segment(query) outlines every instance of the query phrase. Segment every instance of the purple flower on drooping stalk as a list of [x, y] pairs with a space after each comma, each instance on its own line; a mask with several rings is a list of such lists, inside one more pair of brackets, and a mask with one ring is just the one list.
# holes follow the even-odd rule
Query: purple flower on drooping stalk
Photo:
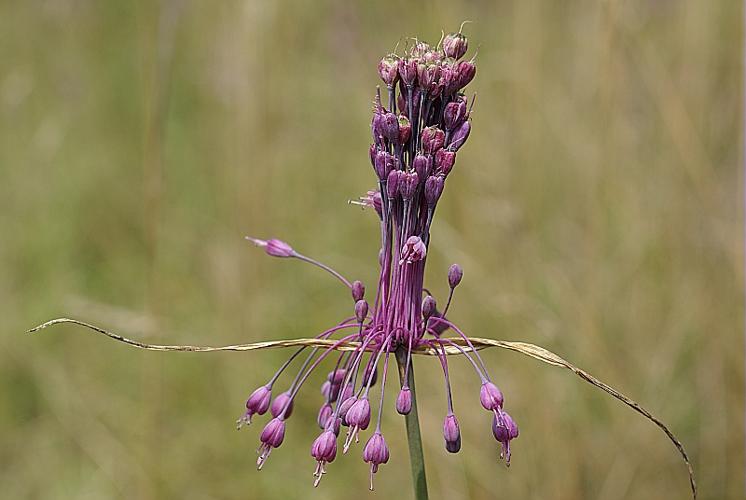
[[[347, 318], [316, 336], [323, 347], [299, 347], [265, 385], [254, 391], [246, 402], [246, 411], [238, 423], [250, 423], [252, 416], [270, 411], [273, 417], [261, 433], [258, 464], [260, 469], [273, 449], [282, 445], [295, 398], [312, 373], [326, 360], [331, 367], [321, 387], [322, 398], [316, 422], [322, 431], [311, 446], [311, 454], [317, 463], [314, 473], [314, 485], [318, 485], [329, 464], [335, 460], [341, 426], [346, 427], [342, 448], [345, 454], [371, 424], [375, 404], [375, 429], [362, 450], [363, 460], [370, 465], [371, 489], [374, 475], [389, 459], [389, 450], [380, 428], [390, 355], [397, 354], [403, 381], [394, 406], [399, 414], [408, 415], [416, 408], [412, 379], [412, 352], [426, 350], [437, 355], [444, 373], [446, 401], [443, 435], [447, 452], [457, 453], [462, 445], [460, 428], [455, 414], [446, 353], [462, 354], [474, 369], [480, 382], [479, 401], [484, 409], [492, 413], [492, 433], [502, 448], [501, 456], [510, 463], [510, 442], [518, 436], [518, 426], [503, 408], [504, 395], [492, 381], [484, 363], [468, 337], [447, 318], [454, 294], [464, 275], [460, 266], [453, 264], [447, 272], [449, 294], [443, 310], [438, 312], [436, 299], [423, 286], [433, 218], [459, 151], [470, 135], [473, 98], [469, 102], [462, 90], [476, 75], [474, 60], [462, 60], [468, 48], [468, 38], [460, 31], [446, 35], [436, 49], [418, 40], [405, 55], [388, 55], [379, 62], [378, 71], [388, 94], [382, 97], [380, 89], [375, 96], [371, 125], [372, 141], [368, 154], [376, 177], [376, 187], [353, 203], [374, 208], [380, 223], [379, 273], [374, 297], [365, 298], [366, 287], [359, 281], [351, 281], [330, 267], [300, 253], [281, 240], [246, 238], [273, 256], [304, 261], [329, 272], [349, 289], [353, 301]], [[286, 369], [302, 355], [301, 367], [286, 389], [272, 398], [272, 389]], [[377, 400], [373, 397], [381, 363], [381, 380]], [[448, 329], [459, 336], [454, 340], [441, 336]]]

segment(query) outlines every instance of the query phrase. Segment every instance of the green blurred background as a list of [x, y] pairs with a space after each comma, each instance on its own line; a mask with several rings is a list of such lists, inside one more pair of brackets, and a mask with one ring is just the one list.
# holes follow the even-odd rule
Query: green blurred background
[[[374, 216], [346, 203], [375, 184], [367, 156], [369, 117], [378, 59], [406, 35], [435, 41], [466, 18], [472, 48], [479, 48], [474, 129], [446, 189], [434, 228], [427, 286], [442, 298], [446, 292], [446, 268], [457, 261], [466, 271], [451, 314], [471, 335], [533, 342], [548, 347], [627, 393], [670, 424], [691, 453], [704, 499], [742, 498], [744, 492], [742, 218], [742, 5], [734, 0], [348, 2], [344, 0], [212, 2], [12, 1], [0, 3], [0, 467], [2, 498], [139, 498], [143, 499], [408, 498], [411, 490], [403, 424], [389, 405], [383, 428], [393, 450], [371, 495], [360, 448], [334, 462], [319, 489], [312, 489], [310, 442], [317, 435], [318, 378], [300, 396], [284, 442], [260, 474], [255, 469], [259, 424], [237, 433], [234, 426], [248, 392], [263, 382], [287, 354], [279, 351], [203, 354], [144, 352], [65, 326], [30, 337], [23, 330], [55, 316], [69, 315], [148, 342], [213, 345], [310, 336], [351, 312], [348, 294], [332, 279], [301, 263], [271, 259], [242, 240], [243, 234], [279, 238], [373, 287], [378, 234]], [[463, 450], [456, 457], [445, 452], [440, 431], [445, 408], [440, 369], [434, 358], [416, 360], [430, 493], [433, 499], [687, 498], [685, 466], [661, 432], [629, 409], [566, 372], [507, 351], [484, 354], [521, 428], [510, 470], [498, 463], [488, 415], [478, 407], [478, 386], [464, 361], [454, 360], [455, 402], [463, 433]]]

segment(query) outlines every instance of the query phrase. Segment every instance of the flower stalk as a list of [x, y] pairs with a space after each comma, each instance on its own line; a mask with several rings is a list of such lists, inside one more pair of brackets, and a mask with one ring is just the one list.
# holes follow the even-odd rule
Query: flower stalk
[[[415, 500], [428, 500], [428, 493], [424, 457], [418, 414], [414, 374], [413, 368], [405, 350], [400, 348], [396, 352], [396, 356], [401, 387], [408, 387], [411, 397], [411, 408], [405, 416], [405, 425], [408, 441], [408, 445], [412, 479]], [[408, 361], [410, 365], [407, 370]]]

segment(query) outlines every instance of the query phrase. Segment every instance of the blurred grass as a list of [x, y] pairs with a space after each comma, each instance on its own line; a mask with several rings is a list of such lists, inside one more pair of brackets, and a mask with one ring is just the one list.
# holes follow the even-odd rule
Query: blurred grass
[[[377, 233], [373, 217], [345, 204], [374, 184], [367, 160], [369, 112], [378, 59], [407, 34], [437, 40], [440, 31], [471, 18], [467, 31], [479, 53], [474, 131], [450, 181], [434, 229], [428, 287], [443, 297], [447, 265], [457, 260], [466, 271], [452, 314], [473, 335], [534, 342], [546, 346], [623, 390], [668, 422], [691, 452], [704, 499], [742, 498], [744, 485], [742, 221], [742, 6], [736, 1], [404, 2], [95, 2], [82, 0], [0, 3], [0, 316], [0, 481], [5, 498], [344, 498], [366, 493], [367, 469], [355, 452], [337, 460], [317, 491], [311, 487], [313, 462], [308, 452], [319, 398], [312, 386], [299, 401], [284, 444], [260, 474], [254, 470], [257, 425], [237, 434], [232, 425], [249, 390], [262, 383], [284, 356], [279, 352], [204, 355], [143, 353], [67, 328], [31, 338], [21, 332], [50, 317], [67, 314], [152, 342], [216, 344], [308, 336], [348, 313], [349, 300], [337, 283], [300, 264], [268, 259], [241, 239], [246, 234], [280, 237], [373, 287]], [[462, 361], [453, 376], [464, 441], [462, 454], [449, 457], [442, 448], [440, 427], [445, 405], [437, 362], [421, 359], [417, 369], [431, 498], [685, 498], [686, 470], [654, 426], [566, 374], [504, 351], [486, 355], [521, 430], [510, 471], [498, 464], [487, 415], [478, 409], [476, 382]], [[389, 411], [384, 424], [393, 457], [377, 476], [377, 498], [410, 493], [403, 422]]]

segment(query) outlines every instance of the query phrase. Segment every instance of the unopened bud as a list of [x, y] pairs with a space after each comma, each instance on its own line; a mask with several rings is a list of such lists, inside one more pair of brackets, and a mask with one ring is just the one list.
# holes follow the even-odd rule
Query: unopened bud
[[429, 175], [432, 168], [432, 159], [429, 157], [421, 154], [417, 154], [414, 159], [412, 163], [414, 169], [418, 176], [420, 180], [425, 180]]
[[365, 286], [361, 281], [357, 280], [352, 283], [351, 291], [354, 302], [360, 300], [364, 297], [365, 291]]
[[355, 312], [356, 318], [360, 324], [366, 319], [368, 311], [368, 302], [363, 299], [360, 300], [355, 303]]
[[431, 295], [427, 295], [423, 300], [422, 307], [422, 314], [426, 322], [435, 312], [436, 310], [436, 301]]
[[411, 129], [412, 129], [410, 121], [404, 114], [400, 114], [398, 118], [398, 127], [399, 132], [398, 139], [398, 144], [403, 145], [409, 141], [411, 137]]
[[444, 178], [441, 176], [429, 176], [425, 182], [424, 195], [429, 208], [433, 208], [436, 204], [441, 195], [444, 188]]
[[378, 65], [378, 71], [381, 78], [388, 87], [392, 87], [396, 82], [398, 78], [398, 62], [396, 57], [390, 55], [383, 58]]
[[451, 453], [457, 453], [461, 447], [461, 439], [458, 421], [453, 413], [449, 413], [446, 417], [444, 421], [443, 434], [447, 451]]
[[456, 59], [460, 59], [466, 52], [468, 48], [468, 42], [466, 36], [461, 33], [453, 33], [446, 35], [443, 41], [443, 47], [445, 54], [449, 57]]
[[402, 172], [399, 177], [399, 191], [401, 195], [404, 200], [411, 200], [416, 190], [418, 183], [418, 176], [416, 172]]
[[469, 136], [471, 128], [470, 121], [466, 120], [459, 125], [453, 132], [448, 147], [448, 149], [452, 151], [457, 151], [465, 143]]
[[413, 59], [400, 59], [398, 63], [398, 72], [400, 76], [402, 81], [406, 86], [411, 87], [415, 83], [417, 76], [417, 61]]
[[443, 147], [445, 139], [445, 133], [436, 126], [432, 126], [424, 129], [421, 134], [421, 142], [425, 154], [434, 154], [439, 149]]
[[474, 63], [470, 61], [460, 61], [457, 67], [459, 87], [462, 89], [470, 83], [474, 77], [476, 73], [476, 67]]
[[410, 413], [412, 405], [412, 398], [410, 388], [405, 386], [401, 390], [397, 397], [396, 404], [396, 409], [398, 413], [402, 415], [406, 415]]
[[445, 177], [449, 174], [455, 164], [456, 154], [454, 151], [450, 151], [443, 149], [441, 149], [436, 152], [435, 157], [434, 164], [436, 172], [443, 175]]
[[467, 111], [465, 99], [459, 99], [459, 100], [448, 103], [445, 108], [444, 113], [444, 121], [446, 130], [452, 131], [455, 127], [459, 126], [466, 116]]
[[458, 264], [454, 264], [450, 266], [448, 273], [448, 280], [450, 288], [454, 288], [458, 286], [462, 279], [463, 275], [463, 270]]

